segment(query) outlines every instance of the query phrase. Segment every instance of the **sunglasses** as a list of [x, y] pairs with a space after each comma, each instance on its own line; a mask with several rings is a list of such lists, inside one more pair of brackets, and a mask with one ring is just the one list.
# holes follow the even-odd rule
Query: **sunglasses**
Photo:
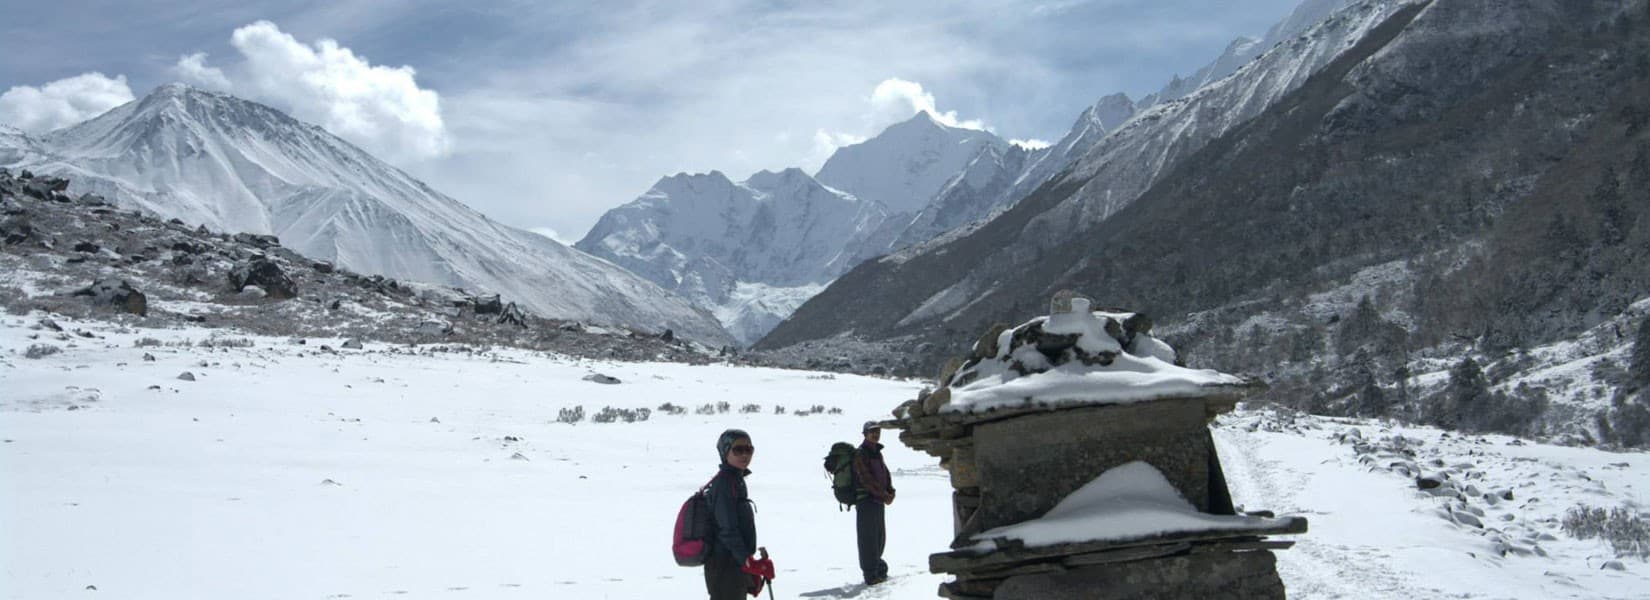
[[731, 447], [730, 454], [745, 456], [752, 455], [754, 454], [754, 446], [750, 445], [738, 445]]

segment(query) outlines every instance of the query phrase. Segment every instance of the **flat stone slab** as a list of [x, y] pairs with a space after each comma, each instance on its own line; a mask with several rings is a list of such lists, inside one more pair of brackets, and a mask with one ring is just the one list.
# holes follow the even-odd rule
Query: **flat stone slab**
[[1243, 552], [1206, 553], [1082, 567], [1064, 571], [1012, 576], [1003, 580], [991, 597], [997, 600], [1284, 600], [1285, 589], [1276, 569], [1276, 557], [1268, 550], [1255, 550]]
[[1102, 541], [1028, 548], [1016, 541], [1008, 540], [997, 540], [998, 550], [982, 553], [971, 550], [960, 550], [930, 555], [930, 571], [936, 573], [959, 573], [1007, 569], [1016, 565], [1137, 548], [1172, 546], [1179, 543], [1202, 544], [1261, 541], [1260, 536], [1306, 533], [1308, 526], [1307, 518], [1298, 516], [1289, 516], [1278, 519], [1283, 522], [1275, 526], [1238, 531], [1216, 531], [1182, 532], [1132, 540]]

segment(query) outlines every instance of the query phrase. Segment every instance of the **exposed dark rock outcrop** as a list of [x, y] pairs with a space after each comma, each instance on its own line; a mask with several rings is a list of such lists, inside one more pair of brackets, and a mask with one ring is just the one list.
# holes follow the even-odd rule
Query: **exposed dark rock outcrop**
[[98, 306], [111, 307], [119, 311], [139, 316], [148, 316], [147, 296], [123, 280], [97, 280], [87, 287], [73, 292], [73, 296], [89, 297]]

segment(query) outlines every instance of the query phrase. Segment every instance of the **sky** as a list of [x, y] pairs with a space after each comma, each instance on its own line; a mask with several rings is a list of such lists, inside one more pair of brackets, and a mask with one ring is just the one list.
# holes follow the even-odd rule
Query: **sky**
[[175, 80], [261, 102], [326, 128], [507, 225], [533, 230], [570, 243], [583, 235], [605, 211], [638, 197], [664, 175], [718, 170], [739, 181], [759, 170], [799, 167], [813, 173], [833, 151], [926, 109], [944, 121], [1032, 144], [1057, 141], [1087, 105], [1118, 91], [1137, 98], [1210, 62], [1237, 36], [1260, 37], [1299, 0], [1022, 0], [859, 2], [748, 0], [593, 2], [364, 0], [344, 2], [65, 1], [1, 0], [0, 123], [37, 133], [76, 123]]

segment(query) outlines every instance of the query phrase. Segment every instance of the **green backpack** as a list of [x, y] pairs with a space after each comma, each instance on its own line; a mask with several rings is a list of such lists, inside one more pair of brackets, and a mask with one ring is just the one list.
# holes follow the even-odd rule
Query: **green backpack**
[[857, 498], [857, 489], [853, 477], [852, 463], [857, 450], [853, 445], [843, 442], [838, 442], [833, 444], [824, 459], [824, 468], [832, 482], [833, 493], [837, 501], [851, 509]]

